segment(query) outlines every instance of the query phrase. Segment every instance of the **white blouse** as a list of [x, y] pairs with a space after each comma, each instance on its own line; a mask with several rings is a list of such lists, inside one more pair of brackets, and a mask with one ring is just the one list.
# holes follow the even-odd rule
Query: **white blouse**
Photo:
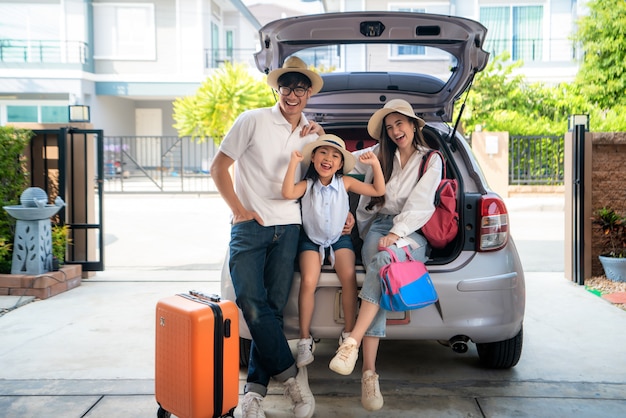
[[[393, 220], [393, 227], [389, 232], [393, 233], [402, 238], [418, 230], [427, 223], [434, 212], [434, 199], [442, 174], [442, 158], [431, 158], [428, 166], [422, 178], [418, 179], [420, 164], [428, 149], [420, 147], [410, 158], [405, 165], [401, 167], [399, 150], [395, 151], [392, 174], [386, 185], [385, 202], [382, 207], [376, 206], [369, 211], [365, 209], [371, 198], [366, 196], [361, 196], [357, 210], [356, 218], [360, 236], [364, 239], [374, 218], [378, 213], [396, 216]], [[357, 163], [352, 173], [365, 174], [365, 182], [371, 182], [373, 178], [373, 172], [370, 166], [359, 162], [358, 156], [368, 150], [378, 154], [379, 143], [370, 148], [353, 152], [357, 159]]]

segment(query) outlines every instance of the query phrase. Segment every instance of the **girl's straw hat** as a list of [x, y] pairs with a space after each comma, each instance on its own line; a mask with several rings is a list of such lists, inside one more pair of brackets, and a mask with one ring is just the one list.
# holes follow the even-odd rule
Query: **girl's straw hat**
[[354, 156], [350, 152], [346, 150], [344, 141], [336, 135], [328, 134], [320, 135], [317, 140], [304, 146], [302, 150], [303, 158], [303, 162], [306, 165], [310, 164], [313, 151], [320, 146], [330, 146], [340, 151], [343, 155], [343, 172], [346, 173], [350, 172], [354, 168], [356, 161]]

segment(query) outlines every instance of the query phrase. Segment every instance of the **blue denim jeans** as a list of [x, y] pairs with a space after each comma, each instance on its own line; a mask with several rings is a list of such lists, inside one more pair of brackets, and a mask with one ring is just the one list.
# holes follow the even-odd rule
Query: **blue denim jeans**
[[[374, 220], [364, 240], [362, 251], [362, 258], [366, 271], [364, 281], [359, 296], [363, 300], [379, 305], [381, 296], [381, 289], [379, 272], [382, 267], [391, 261], [390, 255], [385, 251], [378, 251], [378, 245], [380, 238], [387, 235], [393, 226], [393, 215], [386, 215], [378, 214]], [[380, 309], [370, 325], [365, 335], [377, 337], [384, 337], [386, 334], [386, 310]], [[411, 247], [410, 253], [414, 259], [425, 262], [427, 259], [426, 253], [427, 247], [427, 241], [421, 234], [414, 232], [406, 238], [413, 241], [417, 244], [417, 248]], [[399, 248], [394, 244], [390, 248], [396, 255], [399, 261], [406, 260], [406, 255], [403, 249]]]
[[274, 377], [281, 382], [296, 375], [295, 361], [283, 331], [283, 309], [288, 299], [293, 279], [295, 258], [297, 253], [300, 225], [282, 225], [267, 227], [262, 226], [255, 221], [248, 221], [232, 225], [231, 230], [230, 253], [229, 267], [236, 296], [236, 302], [242, 311], [252, 337], [252, 343], [245, 392], [252, 391], [265, 396], [270, 379]]

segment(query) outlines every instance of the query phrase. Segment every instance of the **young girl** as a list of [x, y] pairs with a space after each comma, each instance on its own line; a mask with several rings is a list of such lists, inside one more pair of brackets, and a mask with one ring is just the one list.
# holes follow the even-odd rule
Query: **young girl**
[[[372, 152], [366, 152], [359, 157], [360, 162], [372, 167], [373, 174], [373, 184], [367, 184], [355, 178], [342, 175], [352, 170], [356, 162], [354, 156], [346, 150], [343, 140], [334, 135], [324, 134], [315, 141], [305, 146], [301, 152], [292, 151], [290, 162], [282, 186], [282, 196], [287, 199], [301, 199], [303, 228], [299, 242], [301, 282], [299, 297], [299, 309], [300, 341], [298, 342], [297, 367], [302, 367], [312, 363], [314, 343], [309, 331], [314, 309], [314, 294], [327, 251], [330, 261], [336, 272], [342, 286], [342, 300], [345, 322], [345, 328], [340, 338], [340, 344], [349, 334], [356, 320], [357, 289], [355, 267], [355, 254], [350, 235], [342, 235], [342, 231], [349, 209], [348, 192], [369, 196], [382, 196], [385, 191], [385, 183], [379, 160]], [[299, 162], [310, 163], [308, 170], [303, 180], [295, 183], [295, 173]]]

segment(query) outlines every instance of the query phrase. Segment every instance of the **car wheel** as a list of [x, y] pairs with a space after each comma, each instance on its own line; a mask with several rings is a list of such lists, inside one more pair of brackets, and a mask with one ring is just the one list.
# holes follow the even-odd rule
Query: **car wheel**
[[523, 341], [523, 327], [517, 335], [510, 339], [491, 343], [476, 344], [480, 361], [483, 366], [494, 369], [506, 369], [514, 367], [518, 362], [521, 356]]
[[240, 345], [239, 356], [239, 361], [240, 367], [244, 367], [247, 368], [249, 364], [249, 360], [251, 347], [251, 340], [240, 337], [239, 342], [240, 340], [239, 347]]

